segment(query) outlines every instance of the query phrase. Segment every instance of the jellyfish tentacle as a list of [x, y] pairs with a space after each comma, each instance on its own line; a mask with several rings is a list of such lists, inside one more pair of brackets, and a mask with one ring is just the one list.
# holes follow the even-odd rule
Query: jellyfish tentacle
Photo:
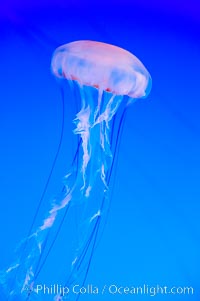
[[[99, 220], [99, 222], [96, 233], [92, 233], [93, 236], [94, 234], [94, 240], [91, 252], [87, 263], [86, 264], [86, 270], [85, 274], [84, 279], [82, 282], [82, 286], [84, 286], [89, 270], [94, 252], [97, 246], [97, 238], [98, 236], [98, 241], [100, 241], [102, 235], [106, 224], [109, 208], [110, 208], [111, 196], [106, 200], [110, 203], [108, 204], [107, 205], [107, 210], [105, 211], [103, 209], [105, 202], [105, 197], [103, 198], [101, 206], [101, 211], [103, 211], [104, 213], [104, 224], [100, 226], [103, 227], [103, 228], [99, 234], [100, 224], [101, 223], [103, 222]], [[120, 120], [119, 125], [117, 132], [117, 136], [115, 146], [114, 144], [113, 159], [109, 171], [107, 174], [107, 178], [108, 186], [110, 181], [114, 164], [117, 156], [117, 149], [119, 146], [120, 141], [120, 137], [122, 134], [125, 117], [129, 104], [128, 102], [123, 110]], [[84, 257], [79, 264], [79, 268], [80, 267], [84, 259]], [[80, 294], [76, 299], [76, 301], [78, 301], [80, 296]], [[90, 243], [91, 241], [91, 236], [89, 239]], [[70, 284], [68, 283], [70, 282], [66, 282], [66, 285]]]
[[[80, 184], [75, 183], [73, 187], [77, 187], [68, 190], [70, 191], [67, 196], [61, 203], [56, 205], [50, 210], [50, 214], [49, 215], [44, 221], [42, 225], [39, 230], [41, 231], [45, 231], [47, 229], [52, 227], [55, 221], [57, 214], [58, 211], [64, 208], [68, 205], [72, 198], [74, 191], [76, 192], [78, 186], [80, 189]], [[96, 121], [95, 128], [93, 125], [92, 130], [95, 129], [94, 135], [102, 130], [102, 122], [98, 121], [97, 123]], [[103, 152], [105, 149], [105, 141], [103, 144], [99, 146], [99, 143], [96, 142], [96, 146], [98, 150], [99, 153], [99, 150], [101, 154], [102, 150], [102, 145], [103, 147]], [[100, 178], [104, 185], [105, 186], [105, 176], [106, 175], [102, 176], [103, 172], [99, 170]], [[83, 152], [85, 151], [84, 146], [84, 138], [86, 138], [82, 135], [82, 131], [80, 131], [81, 136], [82, 140], [82, 144]], [[91, 164], [90, 168], [95, 170], [97, 168]], [[84, 116], [85, 111], [82, 110], [81, 112]], [[85, 171], [82, 168], [81, 172], [86, 172], [86, 168]], [[110, 107], [110, 100], [108, 103], [108, 107]], [[88, 197], [87, 192], [84, 196]], [[103, 161], [98, 163], [99, 164], [101, 165]], [[111, 97], [111, 101], [115, 98]], [[78, 124], [77, 128], [81, 128]], [[79, 177], [76, 181], [80, 181]], [[92, 163], [91, 158], [90, 159], [90, 163]], [[104, 122], [106, 118], [104, 116]], [[81, 119], [79, 117], [79, 123]], [[107, 126], [103, 128], [107, 129]], [[92, 136], [90, 132], [90, 137]], [[108, 143], [107, 139], [106, 143]], [[110, 153], [109, 151], [109, 155], [110, 157]], [[78, 113], [77, 116], [79, 116]], [[92, 159], [94, 158], [93, 156]]]
[[[106, 197], [105, 192], [108, 188], [106, 181], [107, 175], [109, 168], [113, 161], [110, 148], [109, 135], [110, 128], [109, 125], [110, 120], [117, 110], [121, 102], [123, 97], [118, 97], [111, 95], [107, 100], [107, 102], [102, 113], [99, 113], [98, 116], [90, 128], [90, 139], [88, 143], [90, 143], [93, 138], [93, 134], [92, 131], [95, 131], [95, 137], [99, 137], [100, 139], [97, 138], [93, 144], [92, 152], [96, 153], [96, 157], [91, 153], [91, 156], [86, 169], [83, 171], [87, 173], [89, 167], [93, 170], [97, 170], [100, 175], [101, 182], [104, 184], [104, 191], [101, 201], [98, 206], [98, 212], [92, 216], [88, 222], [91, 228], [91, 222], [96, 216], [98, 220], [91, 229], [90, 235], [87, 234], [88, 240], [84, 241], [82, 245], [79, 249], [79, 255], [76, 255], [75, 259], [73, 262], [73, 267], [70, 278], [68, 280], [67, 285], [69, 285], [70, 280], [73, 276], [77, 277], [77, 273], [79, 272], [80, 268], [85, 260], [87, 260], [85, 264], [86, 270], [85, 279], [86, 279], [89, 269], [90, 264], [93, 256], [93, 252], [96, 246], [97, 234], [100, 224], [101, 212], [104, 208], [104, 202]], [[100, 166], [104, 166], [107, 156], [109, 159], [109, 165], [107, 161], [107, 165], [102, 171], [101, 169], [93, 166], [92, 162], [97, 157], [100, 157]], [[91, 169], [88, 176], [90, 182]], [[97, 156], [98, 152], [100, 152], [100, 156]], [[100, 134], [98, 136], [96, 131]], [[81, 130], [79, 134], [82, 134]], [[97, 149], [97, 152], [93, 151]], [[97, 110], [95, 110], [96, 115]], [[110, 115], [112, 117], [109, 119]], [[88, 256], [88, 259], [85, 257]], [[94, 182], [94, 176], [93, 179]], [[93, 186], [96, 187], [96, 185]]]
[[[12, 276], [11, 274], [12, 279], [13, 279], [9, 289], [11, 293], [15, 287], [15, 283], [17, 280], [18, 275], [23, 264], [23, 260], [25, 256], [26, 249], [28, 248], [28, 244], [30, 239], [32, 236], [32, 232], [34, 227], [45, 196], [50, 183], [58, 158], [61, 148], [63, 140], [64, 132], [65, 119], [64, 116], [65, 109], [63, 89], [61, 91], [61, 103], [62, 107], [61, 112], [62, 112], [61, 123], [61, 130], [57, 148], [53, 160], [49, 173], [40, 198], [37, 205], [33, 218], [26, 237], [23, 241], [22, 244], [22, 249], [20, 252], [19, 258], [15, 264], [15, 269], [12, 268], [13, 264], [10, 268], [12, 269], [7, 268], [7, 271], [14, 272], [14, 269], [16, 273]], [[10, 294], [8, 294], [6, 301], [10, 301]], [[6, 277], [9, 277], [8, 272], [7, 273]]]
[[[122, 135], [123, 127], [124, 122], [126, 113], [127, 112], [128, 104], [126, 104], [125, 108], [124, 108], [120, 119], [119, 126], [117, 131], [117, 135], [116, 142], [114, 146], [113, 154], [113, 158], [111, 164], [111, 166], [109, 170], [106, 175], [106, 177], [107, 185], [109, 186], [113, 169], [116, 160], [117, 154], [117, 150], [119, 146], [120, 140], [120, 136]], [[104, 225], [102, 225], [103, 228], [101, 232], [101, 236], [102, 236], [106, 223], [109, 210], [112, 197], [107, 198], [107, 201], [110, 203], [107, 203], [107, 211], [103, 210], [105, 203], [106, 198], [104, 195], [100, 208], [100, 212], [104, 212]], [[99, 235], [99, 242], [101, 238], [99, 233]]]

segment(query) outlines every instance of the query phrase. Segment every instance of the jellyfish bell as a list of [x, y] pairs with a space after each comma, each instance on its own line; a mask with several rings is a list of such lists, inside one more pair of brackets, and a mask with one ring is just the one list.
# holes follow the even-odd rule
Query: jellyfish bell
[[119, 47], [101, 42], [89, 41], [76, 41], [61, 46], [56, 49], [53, 55], [51, 68], [54, 75], [60, 78], [64, 78], [78, 81], [81, 85], [92, 86], [98, 88], [101, 90], [108, 91], [116, 95], [127, 95], [132, 98], [139, 98], [148, 96], [151, 88], [151, 78], [149, 73], [139, 59], [131, 53]]

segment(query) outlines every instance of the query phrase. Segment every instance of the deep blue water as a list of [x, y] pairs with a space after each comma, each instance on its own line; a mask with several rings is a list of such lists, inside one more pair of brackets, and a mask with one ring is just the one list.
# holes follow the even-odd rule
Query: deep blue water
[[[57, 83], [50, 70], [51, 55], [55, 48], [62, 44], [77, 40], [85, 39], [96, 40], [120, 46], [135, 54], [144, 64], [152, 75], [153, 84], [150, 96], [133, 104], [127, 114], [121, 139], [118, 160], [115, 170], [115, 181], [112, 181], [112, 201], [105, 231], [95, 252], [89, 274], [86, 282], [98, 286], [114, 284], [121, 286], [147, 285], [152, 286], [193, 286], [194, 295], [156, 295], [155, 300], [199, 300], [200, 296], [200, 239], [200, 106], [199, 102], [200, 34], [199, 8], [197, 1], [165, 1], [160, 4], [155, 1], [139, 1], [111, 3], [66, 3], [62, 0], [58, 1], [15, 2], [10, 0], [6, 4], [2, 4], [0, 28], [1, 79], [0, 98], [1, 105], [0, 114], [0, 180], [1, 186], [0, 235], [1, 239], [0, 268], [8, 267], [14, 260], [13, 251], [21, 240], [26, 235], [48, 176], [60, 137], [62, 110], [61, 94]], [[65, 175], [75, 147], [71, 139], [73, 112], [69, 99], [67, 100], [64, 142], [45, 198], [44, 211], [48, 210], [50, 201], [62, 188], [62, 180]], [[151, 295], [86, 295], [79, 300], [153, 300]], [[54, 276], [62, 264], [57, 262], [60, 250], [71, 244], [71, 238], [64, 234], [59, 246], [52, 256], [51, 277], [44, 275], [45, 279], [50, 279], [55, 282]], [[48, 296], [46, 300], [52, 300], [52, 296]]]

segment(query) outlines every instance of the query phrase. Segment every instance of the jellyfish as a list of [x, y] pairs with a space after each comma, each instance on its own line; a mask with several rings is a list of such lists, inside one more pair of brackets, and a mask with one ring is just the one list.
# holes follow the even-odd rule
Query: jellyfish
[[[77, 136], [77, 146], [70, 170], [64, 177], [64, 185], [61, 193], [52, 203], [50, 208], [45, 217], [35, 231], [27, 237], [23, 243], [22, 254], [17, 262], [8, 268], [4, 276], [4, 287], [9, 291], [6, 295], [8, 301], [15, 300], [31, 300], [32, 296], [37, 300], [37, 295], [34, 288], [40, 273], [47, 261], [48, 257], [54, 246], [64, 223], [70, 215], [70, 211], [74, 210], [78, 211], [78, 225], [76, 241], [70, 271], [63, 281], [63, 286], [69, 286], [79, 279], [85, 284], [97, 242], [103, 231], [110, 204], [110, 184], [114, 163], [116, 159], [122, 126], [127, 108], [137, 99], [147, 97], [151, 89], [151, 75], [137, 57], [120, 47], [100, 42], [83, 40], [69, 43], [58, 47], [53, 54], [51, 65], [52, 72], [61, 86], [69, 86], [77, 107], [77, 112], [73, 119], [74, 127], [73, 133]], [[58, 292], [53, 300], [59, 301], [67, 299], [63, 292]], [[15, 299], [19, 294], [21, 299]]]

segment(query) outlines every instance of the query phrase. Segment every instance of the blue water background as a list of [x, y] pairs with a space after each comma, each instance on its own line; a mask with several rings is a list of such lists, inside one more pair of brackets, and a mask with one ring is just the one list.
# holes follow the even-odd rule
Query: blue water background
[[[118, 162], [115, 171], [115, 183], [112, 187], [113, 192], [110, 212], [105, 232], [95, 253], [87, 282], [99, 286], [112, 283], [126, 286], [147, 284], [152, 285], [193, 286], [196, 293], [192, 296], [155, 296], [156, 300], [199, 300], [200, 296], [200, 239], [200, 98], [199, 94], [200, 44], [199, 40], [200, 28], [198, 1], [165, 1], [161, 4], [156, 1], [125, 1], [98, 3], [81, 2], [67, 3], [63, 1], [42, 1], [25, 3], [10, 0], [2, 4], [0, 27], [0, 54], [1, 60], [0, 105], [0, 181], [1, 185], [0, 235], [1, 239], [0, 260], [0, 267], [9, 266], [14, 259], [13, 251], [22, 238], [26, 235], [51, 167], [59, 140], [62, 111], [60, 90], [50, 71], [50, 63], [53, 50], [59, 45], [76, 40], [86, 39], [102, 41], [120, 46], [132, 52], [142, 61], [149, 71], [153, 80], [152, 91], [148, 99], [136, 102], [128, 111], [120, 144]], [[48, 203], [62, 187], [62, 179], [66, 172], [75, 147], [71, 134], [73, 127], [71, 123], [70, 106], [63, 146], [46, 197], [46, 210], [48, 210]], [[81, 300], [150, 300], [154, 297], [146, 296], [83, 296]], [[60, 267], [55, 261], [59, 253], [52, 259], [52, 273]], [[67, 236], [63, 242], [65, 246], [70, 243]]]

